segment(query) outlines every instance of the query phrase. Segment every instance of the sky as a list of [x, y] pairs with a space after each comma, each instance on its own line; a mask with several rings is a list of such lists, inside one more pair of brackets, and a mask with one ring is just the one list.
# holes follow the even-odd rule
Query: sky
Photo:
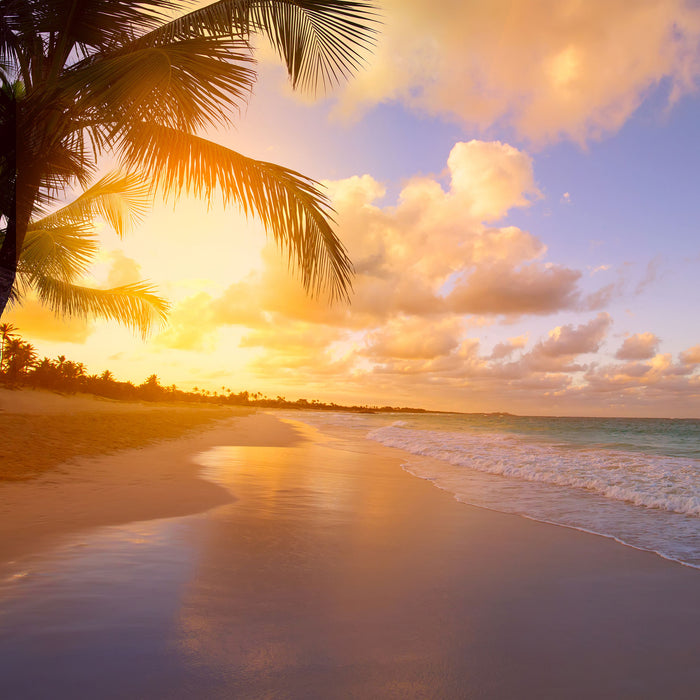
[[324, 183], [336, 211], [337, 229], [357, 270], [350, 305], [309, 298], [260, 224], [220, 205], [185, 198], [175, 205], [155, 204], [138, 229], [122, 240], [102, 225], [100, 258], [93, 271], [93, 284], [109, 286], [148, 278], [173, 305], [168, 324], [145, 340], [115, 324], [85, 319], [58, 319], [30, 300], [7, 316], [44, 356], [64, 355], [85, 363], [90, 373], [110, 369], [118, 378], [139, 383], [155, 372], [163, 385], [262, 392], [270, 395], [372, 405], [408, 405], [440, 410], [555, 415], [700, 417], [700, 246], [697, 166], [700, 161], [700, 3], [670, 0], [494, 0], [490, 2], [382, 0], [383, 23], [374, 53], [358, 76], [319, 99], [293, 93], [277, 60], [264, 45], [258, 49], [259, 80], [248, 108], [232, 130], [207, 136], [247, 155], [291, 167]]

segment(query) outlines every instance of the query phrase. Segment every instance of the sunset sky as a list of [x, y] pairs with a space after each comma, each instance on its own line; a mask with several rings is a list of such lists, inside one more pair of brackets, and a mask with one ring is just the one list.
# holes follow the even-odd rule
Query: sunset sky
[[232, 210], [191, 200], [155, 206], [139, 228], [122, 241], [104, 226], [99, 234], [104, 248], [92, 282], [103, 286], [150, 279], [173, 304], [168, 326], [146, 340], [112, 323], [58, 319], [30, 302], [7, 316], [44, 356], [64, 355], [85, 362], [90, 373], [109, 368], [117, 377], [139, 383], [154, 371], [165, 385], [253, 391], [350, 403], [408, 405], [459, 411], [507, 411], [524, 414], [700, 417], [700, 257], [698, 172], [700, 150], [700, 4], [678, 0], [493, 0], [489, 2], [382, 0], [384, 27], [365, 71], [322, 100], [292, 94], [281, 66], [264, 46], [258, 51], [260, 78], [249, 107], [234, 131], [209, 136], [248, 155], [285, 165], [324, 182], [337, 213], [338, 233], [348, 248], [357, 272], [351, 305], [309, 299], [259, 225]]

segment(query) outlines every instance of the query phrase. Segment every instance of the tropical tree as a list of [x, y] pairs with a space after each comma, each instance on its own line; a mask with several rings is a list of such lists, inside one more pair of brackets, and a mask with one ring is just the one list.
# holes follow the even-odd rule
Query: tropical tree
[[31, 344], [19, 338], [12, 338], [7, 341], [5, 349], [6, 354], [4, 371], [6, 376], [12, 381], [16, 381], [20, 376], [25, 374], [36, 364], [37, 356], [35, 349]]
[[86, 369], [83, 363], [63, 359], [59, 358], [60, 364], [56, 364], [58, 384], [61, 389], [74, 392], [78, 390], [83, 383], [86, 376]]
[[143, 396], [147, 400], [156, 400], [162, 397], [165, 392], [165, 390], [160, 384], [158, 376], [155, 374], [151, 374], [139, 387]]
[[67, 361], [67, 359], [65, 355], [60, 355], [56, 358], [55, 365], [56, 367], [61, 374], [63, 372], [63, 368], [65, 365]]
[[[102, 154], [111, 153], [125, 172], [147, 174], [165, 196], [175, 198], [188, 191], [211, 200], [217, 188], [225, 203], [236, 202], [246, 214], [256, 213], [268, 231], [286, 251], [307, 290], [315, 294], [325, 288], [332, 298], [347, 296], [353, 265], [333, 230], [330, 205], [315, 181], [282, 166], [255, 160], [201, 137], [202, 128], [229, 124], [248, 98], [256, 78], [251, 35], [264, 34], [285, 62], [293, 86], [315, 90], [339, 81], [357, 68], [373, 36], [373, 7], [369, 2], [349, 0], [219, 0], [174, 17], [183, 4], [167, 0], [2, 0], [0, 19], [0, 57], [4, 66], [0, 96], [0, 134], [12, 137], [0, 160], [0, 214], [4, 223], [0, 251], [0, 313], [8, 301], [31, 224], [75, 181], [86, 188]], [[192, 246], [206, 244], [192, 231]]]
[[32, 375], [32, 383], [42, 387], [54, 389], [60, 382], [60, 373], [54, 362], [47, 357], [45, 357], [35, 365]]
[[2, 323], [0, 326], [0, 372], [2, 372], [5, 364], [6, 354], [6, 345], [8, 341], [16, 336], [17, 327], [10, 323]]
[[29, 224], [18, 264], [13, 298], [20, 301], [32, 290], [41, 303], [62, 315], [96, 316], [124, 323], [147, 334], [153, 325], [164, 320], [169, 306], [147, 282], [137, 282], [109, 289], [88, 287], [79, 283], [89, 268], [99, 250], [95, 230], [95, 218], [100, 217], [110, 224], [120, 237], [137, 224], [148, 203], [148, 186], [136, 177], [113, 172], [102, 178], [69, 204]]

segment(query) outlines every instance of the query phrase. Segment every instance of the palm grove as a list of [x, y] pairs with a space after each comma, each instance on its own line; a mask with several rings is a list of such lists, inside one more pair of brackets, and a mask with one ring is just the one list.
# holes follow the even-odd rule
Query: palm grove
[[151, 401], [173, 403], [198, 403], [280, 408], [362, 412], [422, 412], [426, 409], [413, 407], [365, 405], [344, 405], [304, 399], [288, 400], [283, 396], [272, 397], [262, 393], [244, 390], [236, 392], [225, 386], [213, 391], [196, 387], [189, 391], [179, 388], [174, 384], [164, 387], [156, 374], [149, 375], [142, 383], [137, 385], [130, 381], [121, 381], [108, 369], [98, 374], [90, 374], [84, 364], [60, 355], [54, 359], [46, 357], [39, 359], [36, 350], [32, 344], [22, 339], [16, 327], [8, 323], [0, 323], [0, 381], [11, 388], [24, 387], [47, 389], [64, 393], [85, 393], [112, 399], [131, 401]]
[[[311, 90], [325, 89], [356, 71], [372, 43], [375, 18], [371, 3], [340, 0], [222, 0], [208, 4], [151, 0], [3, 0], [0, 21], [0, 125], [3, 147], [0, 159], [0, 311], [30, 294], [59, 314], [103, 317], [125, 323], [144, 333], [166, 316], [167, 304], [146, 281], [110, 289], [90, 288], [81, 283], [97, 251], [93, 222], [99, 216], [120, 235], [137, 225], [150, 200], [156, 196], [174, 200], [188, 192], [208, 201], [217, 196], [258, 217], [286, 254], [308, 292], [336, 298], [348, 297], [353, 266], [333, 229], [331, 206], [315, 181], [280, 165], [249, 158], [198, 135], [205, 127], [227, 127], [249, 97], [256, 78], [252, 39], [256, 34], [267, 38], [286, 65], [293, 87]], [[119, 168], [97, 179], [102, 159], [108, 156]], [[65, 203], [67, 190], [82, 189], [82, 194]], [[192, 246], [207, 245], [192, 232]]]

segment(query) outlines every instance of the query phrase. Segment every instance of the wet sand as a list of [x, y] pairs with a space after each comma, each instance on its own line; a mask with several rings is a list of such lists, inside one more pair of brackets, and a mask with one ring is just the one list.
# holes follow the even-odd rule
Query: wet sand
[[[295, 433], [268, 415], [240, 418], [236, 435], [249, 446], [214, 440], [199, 461], [229, 502], [181, 524], [189, 534], [180, 534], [171, 547], [193, 547], [176, 593], [158, 590], [142, 601], [144, 581], [134, 581], [139, 597], [117, 599], [109, 588], [88, 635], [51, 627], [51, 610], [41, 613], [49, 632], [27, 634], [25, 618], [5, 619], [12, 636], [0, 644], [4, 687], [16, 697], [33, 697], [172, 698], [654, 698], [695, 699], [700, 682], [700, 572], [596, 536], [464, 505], [428, 482], [409, 475], [400, 468], [404, 453], [365, 440], [343, 441], [300, 427], [307, 440], [288, 443]], [[157, 608], [157, 600], [170, 597], [173, 607], [160, 616], [129, 618], [130, 610]], [[43, 686], [32, 685], [22, 672], [41, 667]], [[182, 442], [180, 455], [200, 447]], [[134, 566], [144, 556], [135, 545]]]
[[210, 529], [201, 555], [199, 577], [183, 600], [180, 635], [189, 668], [205, 669], [195, 682], [214, 697], [224, 697], [227, 690], [237, 697], [426, 698], [695, 698], [700, 684], [700, 572], [593, 535], [464, 505], [447, 493], [399, 469], [404, 453], [368, 441], [336, 442], [323, 438], [285, 449], [246, 448], [220, 449], [207, 456], [213, 473], [236, 494], [236, 503], [213, 512], [218, 526]]

